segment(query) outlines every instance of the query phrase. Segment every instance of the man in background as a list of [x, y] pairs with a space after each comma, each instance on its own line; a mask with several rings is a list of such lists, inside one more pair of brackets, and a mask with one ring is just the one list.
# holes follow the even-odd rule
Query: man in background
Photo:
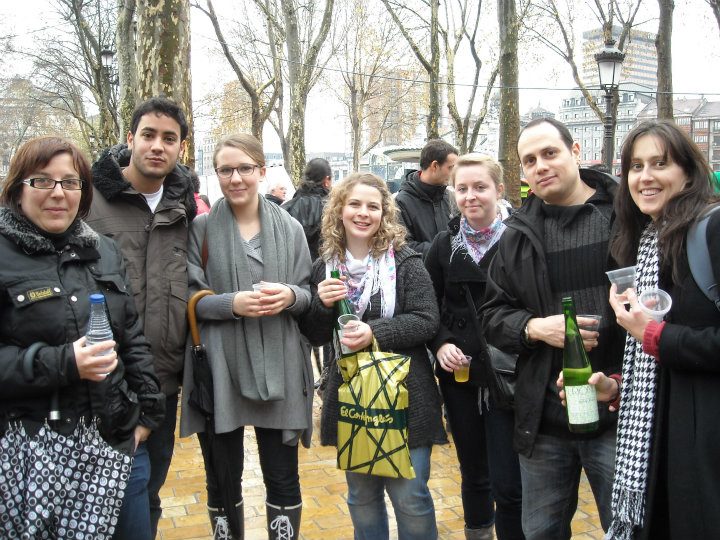
[[286, 197], [287, 189], [282, 180], [275, 180], [269, 187], [269, 189], [265, 196], [266, 199], [278, 205], [282, 205], [285, 201]]
[[435, 236], [446, 228], [455, 208], [455, 204], [447, 190], [450, 175], [459, 153], [451, 144], [439, 139], [427, 141], [421, 152], [419, 165], [421, 170], [408, 173], [395, 198], [400, 211], [400, 219], [407, 231], [407, 240], [410, 247], [425, 256]]

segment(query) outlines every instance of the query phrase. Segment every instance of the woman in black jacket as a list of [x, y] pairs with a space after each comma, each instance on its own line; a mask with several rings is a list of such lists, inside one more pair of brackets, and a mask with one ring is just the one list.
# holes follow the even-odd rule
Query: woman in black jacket
[[[406, 382], [408, 397], [408, 443], [415, 479], [389, 478], [346, 471], [349, 492], [347, 500], [356, 539], [389, 539], [388, 517], [384, 498], [386, 491], [395, 509], [399, 540], [434, 540], [437, 536], [434, 504], [427, 484], [430, 473], [430, 460], [433, 444], [445, 441], [445, 436], [441, 421], [440, 398], [424, 345], [426, 336], [435, 334], [439, 322], [436, 301], [426, 292], [432, 286], [419, 254], [405, 246], [404, 231], [397, 219], [397, 209], [384, 181], [372, 174], [354, 173], [333, 188], [323, 216], [321, 256], [314, 263], [311, 278], [312, 306], [302, 320], [300, 328], [314, 345], [331, 341], [336, 316], [333, 309], [335, 302], [348, 297], [361, 321], [353, 331], [345, 330], [342, 344], [354, 351], [367, 348], [375, 338], [380, 350], [410, 356], [410, 367]], [[337, 445], [339, 408], [338, 389], [342, 380], [336, 361], [339, 352], [334, 351], [324, 398], [321, 421], [321, 444]], [[333, 269], [339, 270], [343, 280], [329, 277]]]
[[[164, 416], [164, 399], [153, 371], [151, 350], [145, 339], [128, 284], [122, 256], [113, 241], [94, 232], [81, 218], [87, 214], [93, 196], [89, 163], [73, 144], [54, 136], [29, 141], [15, 153], [2, 194], [0, 213], [0, 372], [0, 424], [2, 455], [8, 457], [14, 451], [14, 441], [29, 440], [31, 449], [54, 437], [51, 432], [82, 440], [102, 457], [118, 450], [110, 477], [88, 484], [88, 476], [82, 475], [82, 483], [73, 484], [72, 477], [63, 479], [67, 490], [76, 489], [75, 501], [62, 500], [58, 492], [34, 492], [29, 477], [19, 478], [28, 484], [26, 491], [5, 476], [1, 492], [4, 515], [13, 515], [12, 498], [22, 518], [0, 519], [0, 536], [22, 535], [64, 538], [63, 527], [85, 531], [94, 538], [112, 537], [129, 468], [130, 456]], [[86, 345], [84, 336], [90, 311], [89, 294], [99, 292], [104, 295], [115, 341]], [[56, 448], [40, 470], [46, 480], [61, 472], [59, 468], [96, 464], [84, 454], [66, 456]], [[21, 474], [31, 475], [33, 452], [28, 452], [11, 462]], [[111, 493], [110, 486], [117, 477], [121, 479]], [[51, 404], [58, 415], [49, 415]]]
[[[670, 121], [650, 121], [639, 125], [626, 137], [621, 156], [621, 178], [616, 203], [618, 233], [611, 243], [612, 254], [621, 266], [636, 265], [635, 290], [628, 291], [629, 310], [617, 299], [612, 285], [609, 298], [619, 324], [628, 331], [622, 370], [622, 384], [599, 373], [592, 376], [600, 399], [608, 401], [620, 392], [615, 481], [612, 496], [613, 521], [606, 538], [619, 539], [666, 539], [715, 538], [720, 530], [720, 463], [717, 458], [720, 445], [720, 313], [713, 302], [703, 293], [690, 270], [686, 244], [688, 229], [717, 202], [710, 185], [711, 171], [701, 151], [680, 128]], [[659, 323], [641, 310], [637, 298], [643, 291], [656, 288], [667, 291], [672, 299], [671, 309]], [[710, 216], [704, 241], [708, 247], [713, 282], [720, 280], [720, 211]]]
[[[468, 154], [458, 158], [450, 178], [456, 202], [461, 214], [450, 221], [447, 231], [442, 232], [435, 238], [425, 259], [441, 312], [441, 324], [438, 334], [427, 344], [436, 357], [436, 370], [459, 460], [462, 480], [461, 491], [465, 523], [465, 535], [468, 540], [492, 539], [493, 522], [499, 540], [524, 538], [521, 527], [521, 485], [518, 458], [512, 447], [513, 413], [496, 407], [489, 398], [484, 374], [486, 354], [479, 338], [479, 322], [476, 311], [483, 298], [488, 267], [496, 249], [496, 244], [505, 229], [498, 202], [504, 192], [502, 167], [488, 155]], [[453, 373], [465, 364], [465, 355], [472, 356], [469, 382], [456, 382]]]

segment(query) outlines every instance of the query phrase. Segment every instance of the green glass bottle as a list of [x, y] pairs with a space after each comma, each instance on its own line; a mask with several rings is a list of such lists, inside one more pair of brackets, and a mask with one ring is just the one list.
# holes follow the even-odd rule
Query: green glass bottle
[[[336, 328], [339, 328], [339, 324], [337, 322], [337, 318], [342, 315], [349, 314], [354, 314], [354, 310], [351, 303], [348, 298], [343, 298], [335, 303], [336, 317]], [[340, 279], [340, 274], [339, 270], [335, 269], [331, 271], [331, 277], [335, 279]]]
[[598, 404], [594, 386], [588, 384], [588, 380], [592, 374], [592, 368], [585, 350], [576, 319], [575, 307], [572, 297], [564, 297], [562, 300], [563, 312], [565, 319], [565, 336], [563, 354], [563, 373], [569, 431], [576, 433], [587, 433], [597, 430], [599, 423]]

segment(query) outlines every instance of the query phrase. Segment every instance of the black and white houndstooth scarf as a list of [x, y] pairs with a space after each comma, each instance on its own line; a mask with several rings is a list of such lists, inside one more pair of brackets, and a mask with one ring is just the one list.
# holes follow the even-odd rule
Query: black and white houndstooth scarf
[[[643, 526], [646, 500], [648, 472], [656, 397], [656, 385], [657, 365], [653, 357], [643, 352], [642, 344], [628, 333], [626, 341], [622, 374], [621, 404], [619, 415], [615, 472], [612, 496], [613, 520], [605, 539], [631, 540], [634, 528]], [[655, 226], [651, 221], [643, 232], [640, 239], [636, 272], [636, 291], [638, 295], [644, 290], [658, 287], [658, 251], [657, 244], [658, 234]]]

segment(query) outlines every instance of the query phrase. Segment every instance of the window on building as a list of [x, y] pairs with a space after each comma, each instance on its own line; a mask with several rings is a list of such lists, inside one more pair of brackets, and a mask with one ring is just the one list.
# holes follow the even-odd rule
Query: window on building
[[706, 143], [708, 142], [708, 138], [707, 135], [695, 135], [694, 137], [694, 141], [697, 143]]
[[713, 129], [716, 131], [720, 131], [720, 121], [714, 121], [713, 124]]
[[694, 123], [694, 127], [698, 129], [705, 129], [708, 127], [708, 123], [707, 120], [702, 120], [704, 121], [697, 121]]
[[678, 125], [689, 125], [690, 123], [690, 117], [678, 117], [680, 118], [676, 118], [675, 120]]

